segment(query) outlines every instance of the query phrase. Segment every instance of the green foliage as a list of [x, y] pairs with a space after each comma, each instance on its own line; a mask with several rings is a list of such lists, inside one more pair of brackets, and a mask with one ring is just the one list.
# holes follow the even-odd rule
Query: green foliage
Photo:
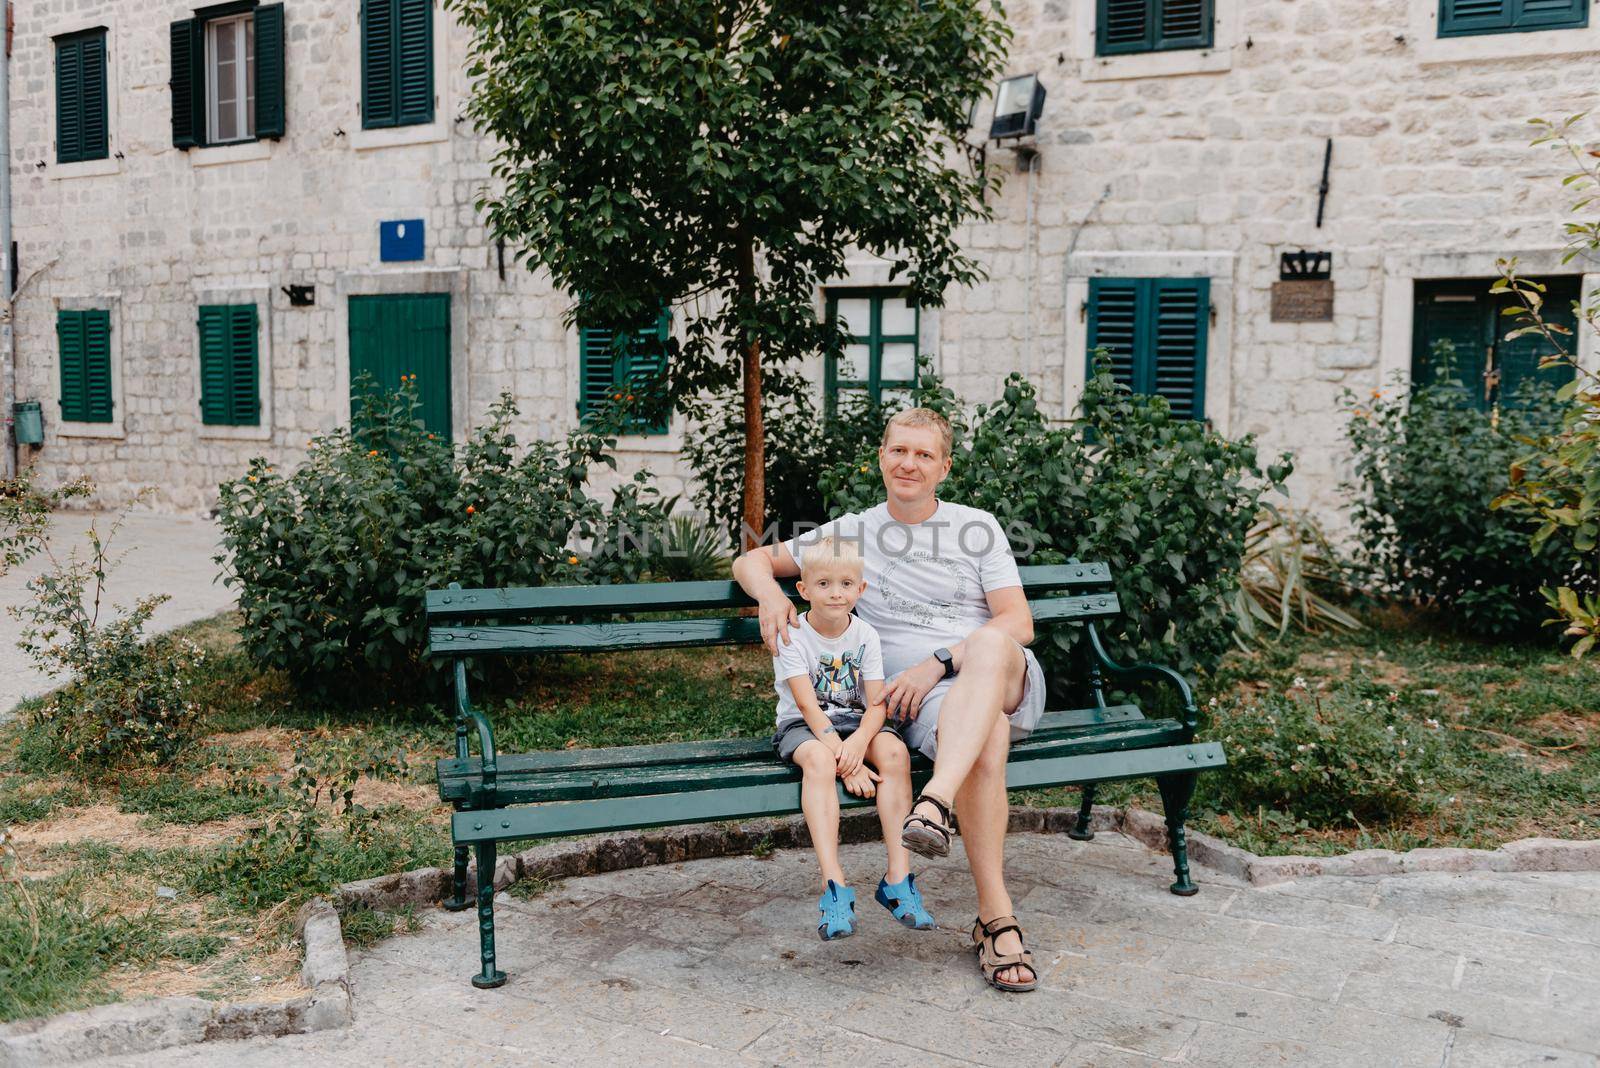
[[75, 480], [53, 489], [41, 490], [35, 484], [35, 473], [32, 468], [24, 468], [14, 479], [0, 480], [0, 576], [45, 549], [48, 541], [51, 514], [71, 500], [91, 496], [93, 485], [86, 477]]
[[[785, 530], [798, 523], [821, 523], [828, 518], [818, 473], [849, 463], [878, 446], [891, 406], [873, 404], [865, 394], [853, 393], [841, 398], [831, 416], [817, 410], [815, 385], [797, 375], [777, 374], [768, 377], [764, 396], [766, 524], [781, 524]], [[694, 408], [697, 431], [685, 438], [684, 452], [701, 490], [701, 504], [736, 545], [740, 529], [745, 472], [743, 415], [732, 394], [700, 401]]]
[[231, 907], [255, 911], [285, 902], [298, 903], [345, 882], [417, 866], [439, 850], [442, 839], [437, 829], [428, 826], [419, 815], [394, 805], [370, 810], [355, 800], [355, 787], [362, 778], [381, 778], [405, 772], [404, 753], [377, 754], [357, 741], [316, 748], [301, 746], [289, 771], [262, 790], [273, 801], [273, 811], [264, 822], [249, 829], [241, 841], [220, 847], [196, 867], [189, 880], [195, 892], [216, 895]]
[[[1535, 630], [1544, 614], [1539, 588], [1553, 579], [1571, 576], [1577, 560], [1555, 543], [1529, 553], [1525, 525], [1516, 517], [1490, 509], [1494, 499], [1507, 488], [1506, 472], [1522, 449], [1518, 436], [1531, 432], [1548, 416], [1542, 409], [1510, 406], [1496, 415], [1474, 409], [1461, 382], [1447, 380], [1417, 389], [1408, 398], [1401, 387], [1361, 403], [1347, 390], [1342, 401], [1349, 416], [1345, 433], [1350, 446], [1354, 478], [1347, 486], [1363, 563], [1380, 589], [1442, 613], [1448, 622], [1466, 632], [1483, 635], [1521, 635]], [[1441, 342], [1435, 355], [1442, 364], [1450, 359], [1449, 342]]]
[[345, 943], [357, 948], [366, 948], [397, 933], [414, 933], [422, 929], [422, 924], [412, 905], [406, 905], [394, 910], [373, 909], [364, 905], [351, 905], [341, 909], [341, 927]]
[[657, 539], [650, 544], [650, 577], [657, 581], [691, 581], [727, 578], [729, 567], [728, 543], [719, 529], [701, 517], [680, 514], [671, 516]]
[[[933, 375], [923, 376], [913, 401], [944, 413], [956, 431], [952, 471], [939, 495], [995, 514], [1024, 563], [1060, 563], [1070, 558], [1107, 562], [1112, 568], [1123, 614], [1104, 628], [1110, 643], [1121, 657], [1158, 660], [1188, 670], [1213, 668], [1232, 643], [1238, 623], [1233, 608], [1245, 542], [1264, 494], [1289, 476], [1288, 456], [1262, 473], [1252, 438], [1231, 441], [1199, 423], [1173, 418], [1165, 398], [1130, 394], [1101, 366], [1086, 384], [1077, 421], [1053, 427], [1037, 406], [1035, 386], [1013, 373], [996, 403], [977, 406], [970, 419], [962, 402]], [[822, 484], [830, 515], [868, 508], [884, 498], [874, 447], [823, 474]], [[1074, 652], [1086, 641], [1082, 629], [1062, 627], [1051, 633], [1056, 650]]]
[[[959, 249], [957, 228], [991, 216], [982, 194], [998, 184], [998, 171], [961, 166], [972, 101], [986, 98], [1003, 66], [1008, 30], [993, 0], [862, 0], [849, 4], [733, 4], [720, 0], [600, 0], [579, 7], [528, 4], [523, 0], [448, 0], [472, 36], [468, 71], [475, 85], [467, 113], [501, 147], [494, 161], [495, 189], [480, 200], [494, 235], [507, 241], [528, 266], [548, 270], [558, 288], [581, 296], [585, 321], [619, 327], [654, 322], [661, 309], [675, 303], [683, 326], [660, 393], [681, 406], [707, 394], [736, 400], [744, 361], [780, 368], [842, 342], [839, 331], [814, 313], [817, 286], [845, 274], [846, 255], [855, 250], [882, 255], [922, 303], [936, 306], [949, 288], [979, 278], [977, 262]], [[749, 438], [758, 447], [761, 425], [752, 419]]]
[[115, 768], [169, 764], [193, 738], [200, 710], [188, 695], [191, 674], [204, 655], [190, 643], [163, 636], [144, 641], [144, 628], [165, 596], [143, 598], [108, 623], [99, 620], [108, 574], [115, 565], [108, 548], [121, 522], [120, 516], [103, 539], [94, 523], [87, 529], [88, 555], [71, 554], [28, 582], [31, 600], [10, 610], [23, 624], [19, 646], [47, 675], [70, 677], [68, 682], [29, 710], [30, 720], [47, 740], [50, 761], [76, 773], [93, 775]]
[[1248, 640], [1282, 639], [1292, 627], [1311, 634], [1324, 629], [1360, 630], [1362, 623], [1339, 603], [1351, 598], [1350, 568], [1324, 534], [1312, 516], [1268, 506], [1248, 534], [1240, 570], [1241, 582], [1235, 602], [1241, 648]]
[[[1541, 592], [1567, 637], [1574, 639], [1571, 654], [1581, 659], [1600, 641], [1600, 373], [1579, 364], [1573, 343], [1562, 338], [1571, 331], [1543, 318], [1543, 285], [1520, 277], [1516, 258], [1498, 262], [1502, 277], [1493, 291], [1514, 294], [1522, 307], [1511, 309], [1514, 325], [1507, 338], [1529, 335], [1543, 338], [1548, 347], [1539, 367], [1567, 367], [1574, 377], [1557, 395], [1564, 406], [1559, 429], [1530, 436], [1523, 441], [1528, 448], [1510, 468], [1510, 488], [1494, 505], [1509, 506], [1536, 524], [1530, 547], [1535, 557], [1552, 542], [1565, 546], [1578, 558], [1575, 575], [1554, 573]], [[1563, 262], [1600, 250], [1600, 218], [1593, 217], [1600, 202], [1600, 167], [1595, 150], [1584, 150], [1573, 132], [1584, 116], [1577, 114], [1560, 123], [1532, 120], [1539, 133], [1534, 145], [1550, 144], [1567, 154], [1576, 168], [1562, 183], [1579, 196], [1570, 210], [1590, 217], [1565, 224], [1569, 248]], [[1579, 299], [1575, 312], [1585, 328], [1600, 338], [1600, 292], [1592, 292]]]
[[[430, 434], [416, 417], [416, 387], [409, 383], [397, 393], [370, 397], [358, 411], [355, 427], [313, 439], [307, 462], [290, 476], [281, 475], [264, 459], [253, 460], [246, 476], [220, 486], [220, 509], [227, 582], [238, 589], [244, 647], [258, 665], [285, 670], [301, 689], [328, 694], [363, 682], [403, 687], [423, 678], [424, 591], [456, 582], [471, 588], [638, 580], [648, 562], [619, 532], [658, 529], [664, 518], [663, 504], [643, 473], [616, 489], [608, 507], [585, 492], [592, 464], [615, 462], [608, 454], [613, 440], [587, 430], [574, 430], [561, 442], [536, 441], [523, 448], [508, 428], [518, 409], [507, 395], [490, 408], [488, 419], [459, 450]], [[583, 554], [575, 546], [586, 540], [594, 547]]]
[[1421, 724], [1396, 705], [1398, 693], [1362, 697], [1345, 689], [1326, 695], [1298, 680], [1288, 693], [1213, 708], [1214, 733], [1221, 738], [1230, 759], [1213, 788], [1227, 799], [1228, 810], [1247, 812], [1258, 805], [1280, 810], [1315, 828], [1378, 824], [1401, 820], [1419, 812], [1427, 780], [1436, 773], [1441, 747], [1440, 723]]

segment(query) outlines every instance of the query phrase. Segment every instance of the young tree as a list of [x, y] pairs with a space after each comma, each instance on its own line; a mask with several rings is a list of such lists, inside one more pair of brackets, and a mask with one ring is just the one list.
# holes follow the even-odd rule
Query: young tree
[[497, 139], [496, 186], [479, 200], [493, 234], [513, 245], [527, 267], [548, 269], [557, 285], [580, 298], [573, 313], [602, 326], [644, 325], [672, 305], [685, 316], [683, 334], [654, 403], [686, 408], [695, 397], [742, 389], [745, 436], [744, 539], [765, 528], [762, 372], [838, 344], [838, 331], [815, 316], [817, 285], [841, 274], [852, 247], [887, 257], [918, 302], [938, 304], [946, 287], [978, 279], [978, 265], [958, 249], [954, 234], [961, 223], [990, 216], [982, 198], [991, 176], [970, 171], [960, 153], [973, 101], [984, 98], [1001, 68], [1009, 32], [995, 0], [601, 0], [569, 5], [518, 0], [447, 0], [473, 34], [469, 71], [477, 83], [468, 111], [481, 130]]

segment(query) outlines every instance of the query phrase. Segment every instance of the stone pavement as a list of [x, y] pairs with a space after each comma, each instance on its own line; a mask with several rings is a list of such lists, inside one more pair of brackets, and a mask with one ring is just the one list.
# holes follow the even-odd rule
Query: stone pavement
[[858, 934], [825, 944], [814, 937], [814, 867], [808, 851], [784, 851], [767, 860], [730, 858], [566, 880], [533, 902], [502, 896], [499, 950], [511, 982], [497, 991], [476, 991], [466, 982], [477, 963], [473, 916], [429, 911], [423, 933], [390, 939], [358, 957], [352, 969], [357, 1020], [349, 1030], [183, 1049], [93, 1062], [98, 1068], [313, 1065], [757, 1065], [790, 1064], [1067, 1066], [1260, 1065], [1463, 1068], [1595, 1066], [1600, 1047], [1600, 874], [1474, 874], [1316, 879], [1257, 889], [1199, 870], [1202, 893], [1187, 900], [1168, 895], [1169, 860], [1120, 835], [1102, 832], [1091, 844], [1039, 833], [1012, 836], [1008, 867], [1043, 978], [1040, 991], [1015, 997], [992, 991], [981, 982], [964, 927], [973, 915], [971, 886], [960, 856], [922, 865], [919, 880], [943, 929], [919, 934], [899, 928], [869, 897], [881, 873], [880, 845], [846, 846], [844, 868], [860, 894]]
[[[236, 604], [233, 592], [215, 580], [220, 569], [211, 561], [220, 540], [217, 525], [206, 518], [132, 511], [111, 543], [112, 554], [123, 561], [107, 578], [107, 589], [112, 605], [130, 604], [143, 596], [164, 593], [172, 598], [157, 610], [150, 629], [152, 634], [214, 615]], [[0, 675], [0, 719], [6, 718], [19, 700], [48, 691], [59, 684], [35, 669], [14, 643], [21, 624], [4, 610], [27, 601], [26, 582], [49, 567], [49, 560], [41, 554], [17, 570], [0, 576]], [[62, 512], [54, 516], [51, 548], [61, 560], [75, 547], [84, 555], [88, 545], [84, 533], [94, 521], [104, 538], [115, 518], [114, 513]]]

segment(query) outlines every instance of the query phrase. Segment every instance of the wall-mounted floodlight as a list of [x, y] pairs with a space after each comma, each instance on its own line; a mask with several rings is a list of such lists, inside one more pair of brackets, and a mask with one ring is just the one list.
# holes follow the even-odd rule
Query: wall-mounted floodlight
[[1047, 92], [1035, 73], [1004, 79], [999, 83], [989, 136], [995, 140], [1033, 135]]

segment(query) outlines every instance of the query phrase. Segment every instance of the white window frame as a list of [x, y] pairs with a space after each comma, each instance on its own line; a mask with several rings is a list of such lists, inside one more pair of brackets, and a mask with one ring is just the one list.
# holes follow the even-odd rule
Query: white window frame
[[[256, 140], [254, 98], [250, 90], [254, 80], [254, 13], [247, 13], [208, 21], [205, 25], [205, 81], [208, 145], [234, 144]], [[219, 133], [220, 119], [217, 39], [224, 32], [234, 33], [236, 61], [234, 79], [234, 110], [239, 136], [223, 139]]]

